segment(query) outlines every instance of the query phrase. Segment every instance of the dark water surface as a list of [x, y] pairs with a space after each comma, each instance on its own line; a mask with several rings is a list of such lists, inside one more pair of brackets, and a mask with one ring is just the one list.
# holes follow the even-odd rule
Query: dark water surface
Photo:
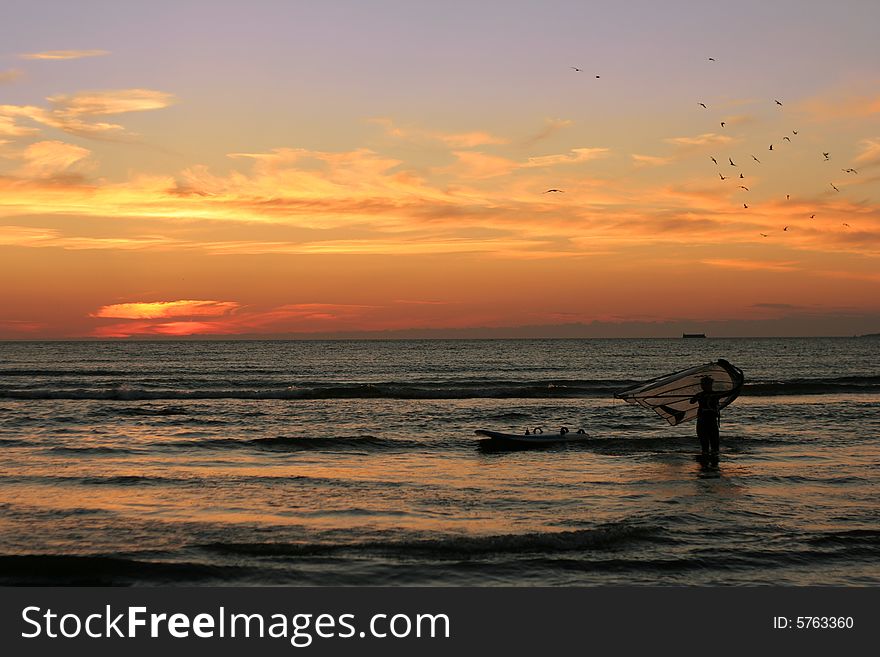
[[[111, 584], [439, 584], [448, 585], [759, 584], [877, 585], [880, 578], [880, 340], [868, 339], [797, 339], [250, 342], [0, 342], [0, 583]], [[699, 465], [693, 424], [672, 428], [648, 411], [613, 400], [613, 392], [632, 382], [723, 356], [746, 371], [747, 390], [723, 415], [721, 461], [717, 470]], [[554, 429], [563, 424], [590, 432], [587, 443], [524, 451], [482, 449], [472, 431], [481, 427], [516, 432], [538, 425]]]

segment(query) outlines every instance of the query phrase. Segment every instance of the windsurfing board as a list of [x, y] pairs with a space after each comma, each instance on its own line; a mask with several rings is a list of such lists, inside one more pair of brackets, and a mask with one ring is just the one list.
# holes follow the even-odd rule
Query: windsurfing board
[[533, 434], [514, 434], [481, 429], [475, 431], [475, 434], [499, 443], [530, 445], [547, 445], [565, 443], [575, 443], [587, 441], [591, 437], [587, 434], [579, 434], [575, 432], [570, 432], [566, 434], [557, 433]]

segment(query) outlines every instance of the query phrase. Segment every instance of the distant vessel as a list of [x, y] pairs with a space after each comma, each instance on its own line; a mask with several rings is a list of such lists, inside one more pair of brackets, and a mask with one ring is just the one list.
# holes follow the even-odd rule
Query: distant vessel
[[681, 338], [706, 338], [706, 334], [704, 333], [683, 333]]

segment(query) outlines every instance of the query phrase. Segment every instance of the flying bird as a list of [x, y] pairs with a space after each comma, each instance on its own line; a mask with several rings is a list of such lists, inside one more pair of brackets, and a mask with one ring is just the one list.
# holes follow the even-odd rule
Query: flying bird
[[787, 141], [791, 142], [790, 138], [788, 136], [784, 136], [783, 139], [783, 140], [787, 140]]
[[817, 214], [811, 214], [810, 219], [814, 219], [816, 215]]
[[789, 227], [787, 226], [786, 225], [783, 229], [783, 231], [787, 231]]
[[786, 200], [789, 200], [790, 199], [790, 195], [788, 194], [786, 194]]
[[775, 103], [780, 106], [781, 106], [784, 104], [778, 100], [775, 100]]
[[727, 179], [723, 174], [719, 173], [719, 175], [721, 179], [721, 180], [725, 180]]
[[564, 190], [558, 189], [552, 188], [554, 189], [549, 189], [542, 193], [545, 193], [543, 194], [550, 193], [564, 193]]
[[746, 209], [748, 209], [749, 206], [748, 205], [744, 203], [743, 206]]
[[712, 156], [710, 156], [710, 158], [713, 162], [714, 163], [717, 165], [718, 164], [716, 159]]
[[738, 166], [733, 162], [732, 158], [729, 157], [729, 162], [731, 166]]
[[746, 191], [748, 191], [750, 190], [746, 187], [742, 185], [741, 185], [738, 187]]
[[848, 173], [858, 174], [858, 172], [856, 169], [850, 168], [846, 168], [848, 169], [842, 169], [843, 172]]
[[826, 161], [830, 160], [830, 153], [828, 152], [824, 152], [822, 153]]
[[843, 223], [842, 225], [845, 227], [849, 228], [851, 226], [847, 223]]
[[569, 68], [571, 68], [577, 72], [582, 72], [583, 69], [576, 67], [572, 66]]
[[832, 183], [830, 183], [831, 187], [836, 191], [839, 192], [840, 190]]
[[739, 177], [740, 179], [744, 179], [744, 174], [740, 173]]
[[704, 108], [708, 109], [707, 108], [707, 107], [704, 103], [700, 102], [698, 104]]
[[771, 152], [773, 149], [773, 144], [770, 144], [769, 149]]
[[799, 134], [798, 133], [798, 131], [796, 130], [792, 130], [792, 133], [795, 135]]
[[715, 58], [711, 57], [708, 57], [708, 60], [711, 61], [716, 61]]
[[768, 237], [768, 234], [762, 233], [758, 233], [763, 237]]
[[756, 156], [752, 155], [751, 154], [752, 160], [753, 158], [756, 162], [761, 163], [759, 159]]
[[725, 126], [725, 122], [723, 120], [721, 123], [720, 121], [720, 126], [723, 128]]

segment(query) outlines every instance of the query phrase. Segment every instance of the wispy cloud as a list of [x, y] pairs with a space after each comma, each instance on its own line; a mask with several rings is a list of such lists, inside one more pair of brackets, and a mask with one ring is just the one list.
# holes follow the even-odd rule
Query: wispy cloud
[[791, 261], [762, 261], [748, 260], [726, 259], [708, 259], [706, 260], [701, 260], [702, 263], [717, 267], [742, 270], [747, 271], [794, 271], [800, 269], [797, 262]]
[[860, 143], [861, 151], [854, 159], [855, 164], [863, 168], [868, 168], [880, 165], [880, 137], [873, 139], [865, 139]]
[[382, 126], [386, 134], [396, 138], [414, 141], [434, 141], [439, 142], [451, 148], [472, 148], [477, 146], [506, 144], [509, 140], [484, 131], [472, 131], [457, 133], [450, 133], [427, 130], [409, 126], [403, 127], [395, 124], [392, 119], [385, 117], [378, 117], [368, 120], [372, 123]]
[[19, 58], [27, 60], [69, 60], [109, 55], [110, 51], [99, 49], [92, 49], [88, 50], [59, 50], [45, 51], [34, 53], [27, 53], [18, 55]]
[[12, 69], [4, 71], [0, 71], [0, 84], [9, 83], [14, 81], [22, 76], [22, 71], [15, 69]]
[[39, 134], [39, 129], [23, 126], [16, 122], [15, 118], [16, 114], [4, 115], [4, 108], [9, 108], [14, 106], [0, 106], [0, 135], [15, 137], [27, 135]]
[[704, 133], [694, 137], [677, 137], [664, 139], [665, 142], [681, 148], [692, 149], [696, 149], [711, 146], [718, 146], [730, 144], [734, 141], [731, 137], [714, 133]]
[[522, 165], [524, 168], [545, 167], [560, 165], [576, 164], [605, 157], [611, 152], [608, 148], [573, 148], [568, 154], [554, 154], [550, 155], [529, 157], [526, 163]]
[[634, 166], [639, 168], [663, 166], [672, 162], [674, 158], [668, 157], [664, 157], [636, 154], [632, 154], [631, 156]]
[[754, 123], [756, 121], [756, 117], [752, 115], [741, 114], [739, 115], [726, 116], [722, 118], [727, 127], [732, 127], [746, 125]]
[[134, 302], [107, 305], [100, 308], [90, 316], [98, 318], [137, 319], [149, 319], [183, 317], [205, 317], [225, 315], [238, 309], [240, 304], [230, 301], [202, 300], [176, 300], [174, 301]]
[[563, 129], [572, 125], [574, 123], [570, 120], [553, 118], [546, 119], [544, 128], [537, 133], [527, 138], [523, 142], [523, 146], [532, 146], [537, 143], [551, 137]]
[[788, 311], [793, 310], [799, 310], [804, 309], [804, 306], [786, 303], [778, 303], [765, 302], [761, 303], [755, 303], [750, 307], [772, 310], [784, 310]]
[[1, 329], [15, 333], [32, 333], [46, 328], [47, 323], [28, 320], [20, 320], [0, 319], [0, 329]]
[[365, 315], [380, 308], [376, 306], [356, 304], [311, 303], [287, 304], [266, 310], [246, 309], [236, 302], [202, 301], [180, 301], [107, 305], [89, 316], [95, 318], [111, 318], [132, 320], [97, 327], [91, 334], [96, 337], [115, 337], [119, 338], [154, 335], [178, 336], [197, 335], [224, 335], [266, 331], [296, 331], [352, 327], [352, 323]]
[[461, 171], [468, 177], [482, 179], [500, 176], [508, 174], [520, 167], [520, 163], [504, 157], [471, 151], [455, 151], [454, 154], [458, 160], [456, 168]]
[[[48, 247], [69, 250], [108, 250], [129, 251], [167, 248], [173, 246], [186, 249], [186, 243], [159, 235], [134, 235], [123, 237], [101, 237], [66, 235], [61, 230], [50, 228], [40, 228], [28, 226], [6, 225], [0, 227], [0, 245], [37, 248]], [[62, 189], [52, 190], [58, 193], [64, 193]]]
[[158, 109], [171, 105], [174, 101], [173, 94], [147, 89], [127, 89], [103, 91], [87, 91], [74, 94], [61, 94], [48, 97], [50, 108], [27, 105], [0, 105], [0, 134], [18, 135], [36, 133], [35, 129], [19, 125], [18, 121], [24, 119], [75, 135], [99, 139], [112, 139], [128, 136], [123, 126], [103, 121], [94, 121], [92, 117]]
[[796, 109], [806, 114], [809, 118], [819, 121], [847, 119], [854, 119], [870, 117], [880, 113], [880, 95], [873, 93], [861, 93], [850, 91], [837, 91], [823, 96], [810, 99], [797, 104]]
[[71, 172], [76, 168], [82, 169], [83, 162], [91, 154], [88, 149], [78, 146], [58, 141], [40, 141], [26, 147], [21, 156], [25, 163], [18, 173], [25, 178], [47, 178]]
[[173, 94], [155, 90], [135, 88], [133, 89], [97, 91], [85, 91], [72, 94], [59, 94], [46, 98], [52, 106], [53, 113], [66, 117], [75, 117], [127, 113], [137, 111], [144, 111], [164, 108], [170, 106], [174, 101]]

